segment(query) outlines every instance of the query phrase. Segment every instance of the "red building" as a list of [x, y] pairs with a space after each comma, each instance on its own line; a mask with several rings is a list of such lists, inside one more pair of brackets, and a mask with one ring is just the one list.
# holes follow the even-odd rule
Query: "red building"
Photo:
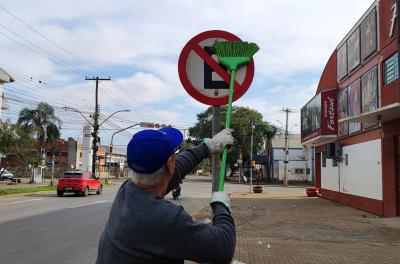
[[400, 95], [398, 41], [399, 31], [398, 27], [399, 9], [395, 0], [376, 0], [339, 44], [330, 57], [323, 72], [314, 98], [302, 108], [302, 144], [314, 148], [314, 163], [316, 183], [323, 197], [385, 217], [400, 216]]

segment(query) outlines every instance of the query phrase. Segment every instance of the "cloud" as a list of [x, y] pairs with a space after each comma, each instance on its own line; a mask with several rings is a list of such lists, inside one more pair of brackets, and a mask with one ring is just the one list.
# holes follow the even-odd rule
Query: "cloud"
[[[102, 83], [100, 91], [101, 110], [110, 113], [116, 110], [126, 108], [132, 109], [131, 114], [121, 113], [122, 117], [131, 121], [159, 119], [185, 125], [195, 120], [195, 115], [208, 107], [190, 98], [181, 86], [177, 71], [177, 63], [180, 51], [190, 38], [201, 32], [212, 29], [219, 29], [231, 31], [243, 39], [257, 42], [262, 49], [255, 55], [256, 75], [252, 90], [237, 102], [238, 105], [251, 107], [263, 113], [264, 117], [271, 122], [277, 119], [272, 113], [283, 107], [300, 108], [313, 96], [319, 75], [335, 47], [367, 9], [372, 1], [359, 0], [317, 1], [306, 0], [268, 1], [255, 0], [243, 1], [184, 0], [170, 1], [115, 1], [110, 5], [106, 0], [84, 1], [80, 0], [62, 1], [39, 0], [33, 1], [8, 1], [5, 7], [60, 45], [90, 64], [90, 66], [59, 49], [4, 12], [0, 12], [0, 23], [53, 54], [61, 65], [57, 64], [51, 56], [40, 56], [1, 35], [0, 40], [2, 63], [49, 84], [46, 89], [38, 90], [32, 89], [36, 97], [55, 101], [57, 105], [69, 105], [87, 111], [93, 111], [94, 99], [94, 84], [83, 80], [86, 75], [112, 76], [113, 81]], [[300, 74], [312, 72], [312, 76], [300, 78]], [[66, 120], [74, 119], [69, 115], [65, 115]], [[1, 28], [0, 32], [6, 33], [7, 29]], [[298, 119], [297, 114], [293, 114], [293, 120]], [[19, 38], [26, 45], [33, 47]]]

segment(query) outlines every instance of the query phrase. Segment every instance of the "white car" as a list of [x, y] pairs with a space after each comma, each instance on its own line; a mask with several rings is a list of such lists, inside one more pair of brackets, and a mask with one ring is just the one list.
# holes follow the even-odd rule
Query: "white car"
[[6, 179], [10, 180], [15, 176], [10, 172], [8, 171], [3, 168], [1, 168], [0, 171], [0, 181], [2, 181]]

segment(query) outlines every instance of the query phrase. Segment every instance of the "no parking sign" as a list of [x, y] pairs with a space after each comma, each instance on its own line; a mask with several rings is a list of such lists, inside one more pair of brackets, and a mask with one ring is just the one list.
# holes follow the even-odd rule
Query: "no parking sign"
[[[241, 39], [229, 32], [218, 30], [213, 30], [201, 33], [192, 38], [184, 47], [180, 55], [178, 65], [179, 76], [182, 84], [186, 90], [192, 97], [198, 101], [208, 105], [226, 105], [228, 102], [228, 98], [230, 75], [226, 69], [218, 63], [217, 59], [213, 52], [212, 46], [216, 40], [239, 41]], [[254, 76], [254, 62], [252, 58], [251, 61], [247, 66], [239, 68], [235, 76], [235, 88], [233, 98], [234, 101], [241, 97], [247, 90], [250, 86]]]

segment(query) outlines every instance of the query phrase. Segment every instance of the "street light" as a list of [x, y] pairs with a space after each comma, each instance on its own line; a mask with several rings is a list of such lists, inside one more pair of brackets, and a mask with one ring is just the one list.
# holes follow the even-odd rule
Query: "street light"
[[112, 158], [113, 144], [113, 139], [115, 135], [126, 130], [136, 126], [144, 127], [149, 128], [159, 127], [159, 124], [155, 124], [151, 122], [139, 122], [141, 123], [136, 123], [125, 128], [121, 129], [117, 131], [112, 134], [111, 141], [109, 147], [109, 157], [108, 172], [106, 180], [106, 183], [110, 182], [109, 181], [108, 177], [109, 178], [111, 167]]
[[131, 110], [127, 109], [123, 109], [125, 110], [120, 110], [116, 111], [111, 114], [101, 123], [100, 123], [99, 127], [100, 126], [103, 124], [115, 114], [121, 112], [131, 112]]
[[79, 113], [92, 127], [94, 125], [86, 118], [82, 112], [75, 108], [71, 107], [70, 107], [65, 106], [61, 108], [65, 110], [65, 111], [69, 111], [67, 110]]
[[96, 123], [94, 124], [87, 119], [82, 112], [75, 108], [66, 106], [62, 108], [66, 111], [68, 110], [79, 113], [92, 127], [94, 127], [95, 132], [93, 134], [92, 132], [93, 138], [93, 142], [92, 147], [93, 151], [92, 160], [92, 172], [94, 176], [95, 174], [95, 169], [97, 158], [97, 150], [98, 136], [96, 132], [98, 128], [114, 115], [117, 113], [122, 112], [128, 112], [132, 111], [128, 109], [120, 110], [116, 111], [109, 115], [101, 124], [97, 125]]

